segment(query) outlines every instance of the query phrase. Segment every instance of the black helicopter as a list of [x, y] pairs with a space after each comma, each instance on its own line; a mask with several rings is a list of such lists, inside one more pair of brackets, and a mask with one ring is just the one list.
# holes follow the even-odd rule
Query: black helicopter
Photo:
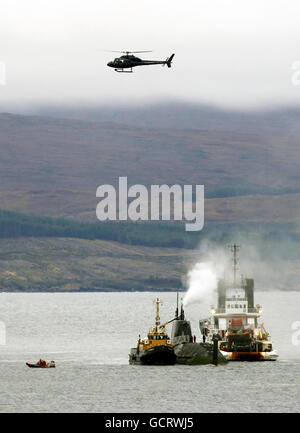
[[[164, 61], [144, 60], [137, 57], [132, 54], [139, 53], [152, 52], [150, 51], [111, 51], [113, 52], [126, 53], [122, 56], [117, 58], [107, 64], [107, 66], [114, 68], [116, 72], [129, 73], [133, 73], [132, 68], [137, 66], [158, 65], [156, 64], [166, 65], [170, 68], [175, 54], [173, 54]], [[128, 69], [130, 70], [123, 70]]]

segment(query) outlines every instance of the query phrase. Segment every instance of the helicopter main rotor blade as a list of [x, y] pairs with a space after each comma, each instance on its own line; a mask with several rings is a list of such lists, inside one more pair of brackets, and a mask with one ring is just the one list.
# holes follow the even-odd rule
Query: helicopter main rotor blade
[[153, 52], [153, 50], [146, 50], [142, 51], [128, 51], [128, 53], [142, 53]]
[[111, 52], [120, 53], [124, 53], [124, 51], [109, 50], [99, 50], [97, 51]]
[[153, 52], [152, 50], [136, 51], [124, 51], [108, 50], [100, 50], [103, 51], [108, 52], [123, 53], [127, 54], [132, 53], [142, 53]]

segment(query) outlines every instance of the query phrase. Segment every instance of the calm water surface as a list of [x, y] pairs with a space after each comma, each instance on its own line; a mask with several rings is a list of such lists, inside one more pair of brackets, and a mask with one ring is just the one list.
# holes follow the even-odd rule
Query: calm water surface
[[[0, 412], [254, 412], [300, 412], [300, 344], [294, 346], [292, 324], [300, 320], [300, 292], [256, 292], [256, 302], [264, 305], [264, 322], [271, 335], [280, 357], [277, 362], [256, 363], [230, 363], [224, 366], [182, 366], [148, 367], [128, 365], [128, 354], [130, 347], [135, 345], [138, 334], [145, 335], [154, 321], [154, 308], [153, 301], [157, 295], [165, 301], [160, 311], [162, 322], [174, 316], [176, 293], [116, 293], [26, 294], [0, 293], [0, 320], [6, 325], [6, 345], [0, 345]], [[187, 307], [186, 314], [192, 323], [193, 331], [199, 340], [198, 319], [207, 317], [210, 305], [205, 303]], [[57, 369], [30, 369], [24, 365], [26, 361], [35, 361], [41, 357], [48, 360], [56, 359]]]

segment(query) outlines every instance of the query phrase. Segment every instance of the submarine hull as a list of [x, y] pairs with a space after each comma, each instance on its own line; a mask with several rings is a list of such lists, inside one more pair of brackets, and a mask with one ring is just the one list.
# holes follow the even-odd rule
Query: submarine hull
[[[213, 359], [213, 345], [206, 343], [183, 343], [175, 346], [174, 349], [176, 356], [176, 364], [196, 365], [200, 365], [211, 364]], [[227, 360], [219, 350], [218, 353], [218, 362], [227, 362]]]
[[[194, 342], [192, 335], [190, 322], [184, 319], [184, 313], [182, 308], [181, 319], [173, 321], [172, 336], [172, 342], [174, 347], [174, 351], [176, 355], [176, 364], [197, 365], [204, 365], [213, 363], [213, 345], [208, 343], [202, 343]], [[227, 362], [227, 360], [218, 349], [218, 362]]]

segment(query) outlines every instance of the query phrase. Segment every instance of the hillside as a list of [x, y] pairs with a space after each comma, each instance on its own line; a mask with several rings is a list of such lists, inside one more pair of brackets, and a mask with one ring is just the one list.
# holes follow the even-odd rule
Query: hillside
[[[280, 136], [252, 125], [251, 132], [219, 131], [191, 129], [149, 128], [138, 126], [127, 126], [119, 123], [61, 119], [48, 117], [5, 114], [0, 114], [0, 190], [1, 208], [54, 216], [68, 216], [80, 218], [94, 218], [96, 203], [95, 191], [98, 185], [106, 183], [116, 185], [119, 176], [128, 176], [129, 184], [205, 184], [206, 198], [206, 220], [220, 219], [224, 221], [251, 220], [269, 221], [274, 217], [282, 221], [298, 221], [299, 209], [295, 203], [299, 202], [293, 194], [300, 191], [299, 135]], [[247, 201], [241, 209], [239, 196], [248, 196]], [[224, 198], [231, 198], [224, 206]], [[272, 215], [272, 209], [276, 209], [276, 215]]]
[[[169, 112], [150, 110], [117, 112], [109, 118], [109, 111], [95, 112], [82, 111], [81, 120], [35, 115], [0, 114], [0, 290], [120, 290], [182, 289], [190, 265], [200, 258], [199, 252], [192, 249], [200, 243], [211, 242], [219, 248], [236, 240], [244, 247], [246, 257], [255, 250], [250, 270], [260, 288], [299, 289], [300, 169], [299, 146], [300, 131], [296, 120], [298, 111], [286, 112], [241, 114], [217, 112], [211, 109], [181, 111], [174, 106]], [[95, 221], [96, 189], [101, 184], [117, 184], [118, 176], [128, 176], [128, 184], [205, 184], [205, 227], [201, 233], [186, 234], [179, 225], [164, 223], [164, 227], [147, 225], [115, 225], [87, 224]], [[15, 211], [31, 215], [4, 213], [3, 210]], [[74, 112], [64, 114], [70, 117], [81, 114]], [[50, 217], [68, 217], [58, 220]]]
[[[208, 256], [205, 248], [192, 250], [135, 246], [110, 241], [67, 238], [19, 238], [15, 239], [0, 239], [0, 291], [60, 291], [101, 290], [186, 290], [186, 274], [193, 264], [199, 260], [207, 260]], [[254, 276], [257, 290], [279, 289], [286, 290], [299, 290], [300, 269], [299, 250], [295, 242], [279, 239], [268, 244], [262, 238], [260, 242], [254, 239], [250, 240], [245, 237], [235, 237], [242, 246], [242, 250], [240, 267], [244, 275]], [[212, 246], [217, 251], [226, 249], [224, 244]]]
[[172, 290], [182, 288], [182, 281], [187, 269], [185, 263], [188, 258], [196, 257], [196, 252], [163, 248], [137, 247], [106, 241], [99, 240], [93, 241], [89, 240], [56, 238], [12, 239], [1, 240], [0, 265], [0, 291], [38, 291], [99, 290], [146, 290], [157, 289]]

